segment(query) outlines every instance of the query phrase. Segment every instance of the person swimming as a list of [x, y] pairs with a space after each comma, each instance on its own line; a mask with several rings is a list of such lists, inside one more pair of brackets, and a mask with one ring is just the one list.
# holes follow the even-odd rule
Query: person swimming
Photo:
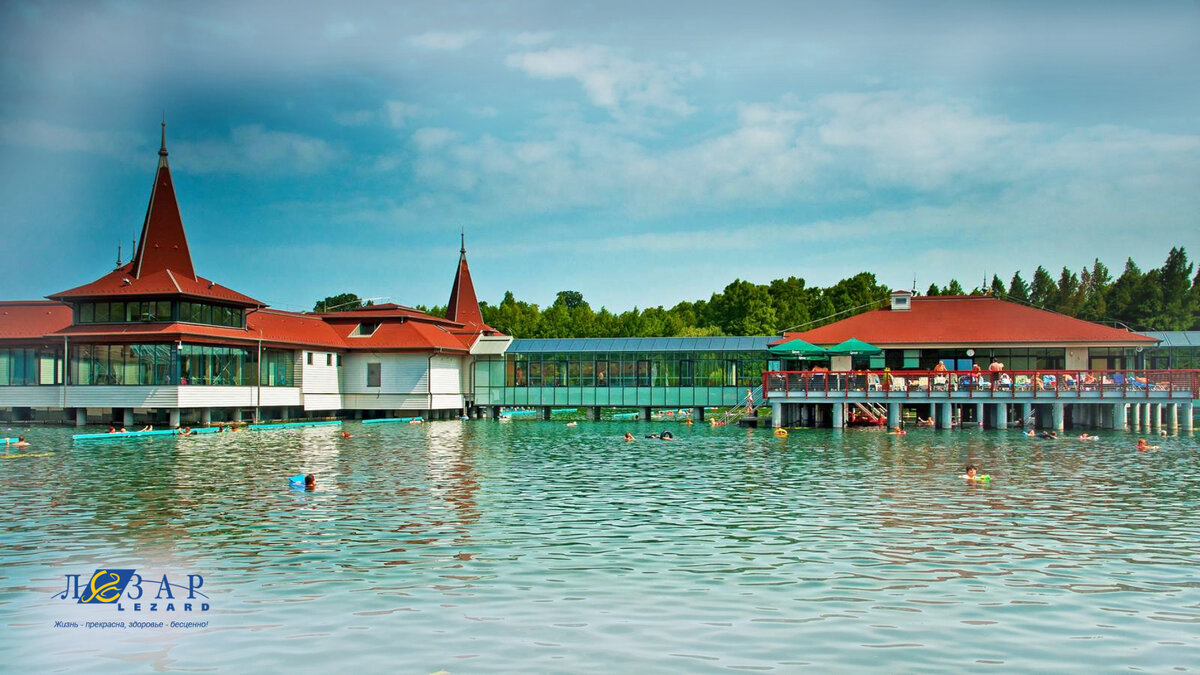
[[1099, 438], [1098, 436], [1090, 435], [1085, 432], [1078, 437], [1078, 440], [1089, 441], [1098, 440]]
[[31, 444], [27, 442], [24, 435], [19, 435], [16, 441], [6, 439], [6, 447], [27, 447]]
[[1153, 450], [1159, 449], [1161, 447], [1156, 445], [1149, 445], [1146, 439], [1142, 438], [1137, 442], [1136, 449], [1140, 451]]
[[353, 437], [349, 432], [343, 431], [341, 432], [341, 437], [344, 439], [354, 438]]
[[990, 481], [990, 476], [979, 474], [979, 468], [977, 464], [966, 464], [962, 478], [971, 482], [986, 482]]
[[565, 424], [566, 427], [574, 427], [578, 426], [578, 422], [574, 421], [572, 421]]
[[892, 427], [888, 433], [891, 435], [906, 435], [907, 432], [899, 427]]
[[631, 432], [626, 432], [624, 435], [624, 441], [627, 442], [631, 442], [635, 440], [635, 439]]
[[306, 474], [305, 476], [304, 483], [305, 489], [310, 491], [316, 489], [316, 480], [314, 474]]
[[674, 440], [673, 434], [669, 431], [665, 430], [658, 436], [660, 440], [665, 440], [667, 441]]

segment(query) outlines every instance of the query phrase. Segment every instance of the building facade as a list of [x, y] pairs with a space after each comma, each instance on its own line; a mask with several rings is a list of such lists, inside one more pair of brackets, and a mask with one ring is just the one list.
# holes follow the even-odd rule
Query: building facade
[[15, 421], [42, 419], [52, 421], [180, 424], [347, 414], [354, 416], [404, 414], [438, 417], [464, 414], [473, 406], [472, 363], [479, 356], [501, 355], [511, 340], [482, 322], [463, 245], [445, 319], [395, 304], [373, 305], [352, 312], [304, 313], [282, 311], [196, 274], [170, 174], [165, 128], [146, 217], [133, 258], [90, 283], [50, 295], [47, 300], [0, 302], [0, 415]]

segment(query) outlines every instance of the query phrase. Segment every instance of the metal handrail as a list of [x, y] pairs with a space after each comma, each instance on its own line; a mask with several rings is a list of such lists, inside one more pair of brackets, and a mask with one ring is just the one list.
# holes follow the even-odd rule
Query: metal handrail
[[1200, 398], [1200, 369], [1178, 370], [1125, 369], [1116, 370], [1053, 369], [1012, 371], [863, 370], [853, 371], [764, 371], [761, 390], [764, 401], [773, 395], [810, 397], [813, 393], [827, 399], [831, 392], [835, 395], [862, 394], [863, 398], [881, 398], [948, 395], [954, 392], [959, 398], [964, 391], [967, 398], [990, 398], [1028, 393], [1032, 398], [1084, 398], [1118, 396], [1127, 399], [1136, 394], [1151, 398], [1151, 393], [1190, 393], [1193, 398]]

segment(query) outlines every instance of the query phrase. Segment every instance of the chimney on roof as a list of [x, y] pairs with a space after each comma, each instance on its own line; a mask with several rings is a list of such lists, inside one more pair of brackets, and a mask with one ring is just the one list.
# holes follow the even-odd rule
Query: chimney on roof
[[890, 296], [891, 304], [891, 310], [896, 311], [907, 311], [911, 309], [911, 305], [912, 293], [905, 290], [896, 290], [891, 292]]

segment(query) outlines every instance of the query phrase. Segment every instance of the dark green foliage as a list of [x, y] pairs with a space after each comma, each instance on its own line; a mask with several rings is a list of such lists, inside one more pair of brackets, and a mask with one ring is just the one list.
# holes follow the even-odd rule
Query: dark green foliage
[[1016, 302], [1027, 303], [1030, 301], [1030, 288], [1018, 271], [1014, 275], [1010, 283], [1007, 295], [1009, 299]]
[[361, 308], [365, 305], [360, 298], [354, 293], [343, 293], [327, 297], [315, 303], [313, 312], [336, 312], [349, 311]]

